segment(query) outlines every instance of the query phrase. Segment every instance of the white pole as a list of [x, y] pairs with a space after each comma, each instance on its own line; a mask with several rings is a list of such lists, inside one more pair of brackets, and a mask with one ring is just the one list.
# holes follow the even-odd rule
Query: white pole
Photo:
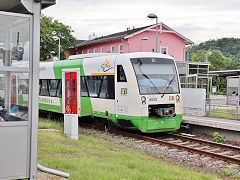
[[59, 52], [58, 57], [59, 55], [58, 59], [60, 60], [60, 37], [59, 40], [59, 50], [58, 54]]
[[158, 28], [158, 17], [156, 17], [156, 49], [155, 51], [157, 54], [158, 50], [158, 32], [157, 34]]

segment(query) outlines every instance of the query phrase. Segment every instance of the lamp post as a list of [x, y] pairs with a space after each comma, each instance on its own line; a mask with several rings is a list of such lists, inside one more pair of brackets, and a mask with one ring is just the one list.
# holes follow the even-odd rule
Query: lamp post
[[157, 44], [158, 40], [157, 34], [158, 28], [158, 17], [154, 14], [150, 13], [147, 17], [151, 19], [156, 19], [156, 48], [155, 52], [158, 52], [158, 42]]
[[140, 52], [142, 52], [142, 41], [147, 40], [149, 39], [146, 37], [144, 37], [140, 39]]
[[206, 62], [208, 62], [208, 54], [209, 56], [212, 55], [212, 52], [207, 52], [206, 55]]
[[58, 60], [60, 60], [60, 38], [58, 36], [53, 36], [52, 38], [56, 41], [57, 39], [59, 43], [58, 46]]

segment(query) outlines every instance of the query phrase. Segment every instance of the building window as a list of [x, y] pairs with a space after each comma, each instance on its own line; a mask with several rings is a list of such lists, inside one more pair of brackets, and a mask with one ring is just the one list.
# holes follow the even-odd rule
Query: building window
[[104, 47], [101, 47], [100, 50], [101, 53], [105, 52], [104, 51]]
[[87, 53], [90, 53], [90, 49], [89, 50], [88, 48]]
[[82, 50], [82, 54], [84, 54], [84, 50]]
[[160, 49], [160, 53], [163, 54], [168, 54], [168, 47], [166, 46], [161, 46]]
[[123, 53], [123, 44], [120, 44], [119, 47], [119, 53]]
[[97, 51], [97, 48], [94, 48], [94, 53], [98, 52]]
[[111, 46], [111, 53], [115, 53], [115, 46]]

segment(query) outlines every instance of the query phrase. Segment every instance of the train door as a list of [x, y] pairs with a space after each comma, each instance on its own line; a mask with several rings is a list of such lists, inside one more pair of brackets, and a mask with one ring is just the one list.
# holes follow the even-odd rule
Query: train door
[[66, 69], [65, 68], [62, 72], [62, 92], [63, 96], [62, 100], [63, 108], [63, 113], [66, 114], [78, 114], [79, 116], [81, 115], [80, 110], [80, 70]]

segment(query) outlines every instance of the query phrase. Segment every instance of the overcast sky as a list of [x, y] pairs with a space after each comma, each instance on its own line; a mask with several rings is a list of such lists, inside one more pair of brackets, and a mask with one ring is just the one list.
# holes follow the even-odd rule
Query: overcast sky
[[218, 39], [224, 37], [231, 37], [240, 38], [240, 0], [57, 0], [57, 4], [42, 11], [43, 14], [54, 18], [67, 25], [70, 25], [74, 31], [73, 35], [78, 39], [87, 39], [90, 34], [94, 33], [98, 36], [102, 36], [126, 30], [129, 27], [140, 27], [156, 23], [152, 20], [146, 17], [150, 13], [154, 13], [158, 16], [159, 20], [178, 32], [191, 40], [197, 44], [212, 39]]

